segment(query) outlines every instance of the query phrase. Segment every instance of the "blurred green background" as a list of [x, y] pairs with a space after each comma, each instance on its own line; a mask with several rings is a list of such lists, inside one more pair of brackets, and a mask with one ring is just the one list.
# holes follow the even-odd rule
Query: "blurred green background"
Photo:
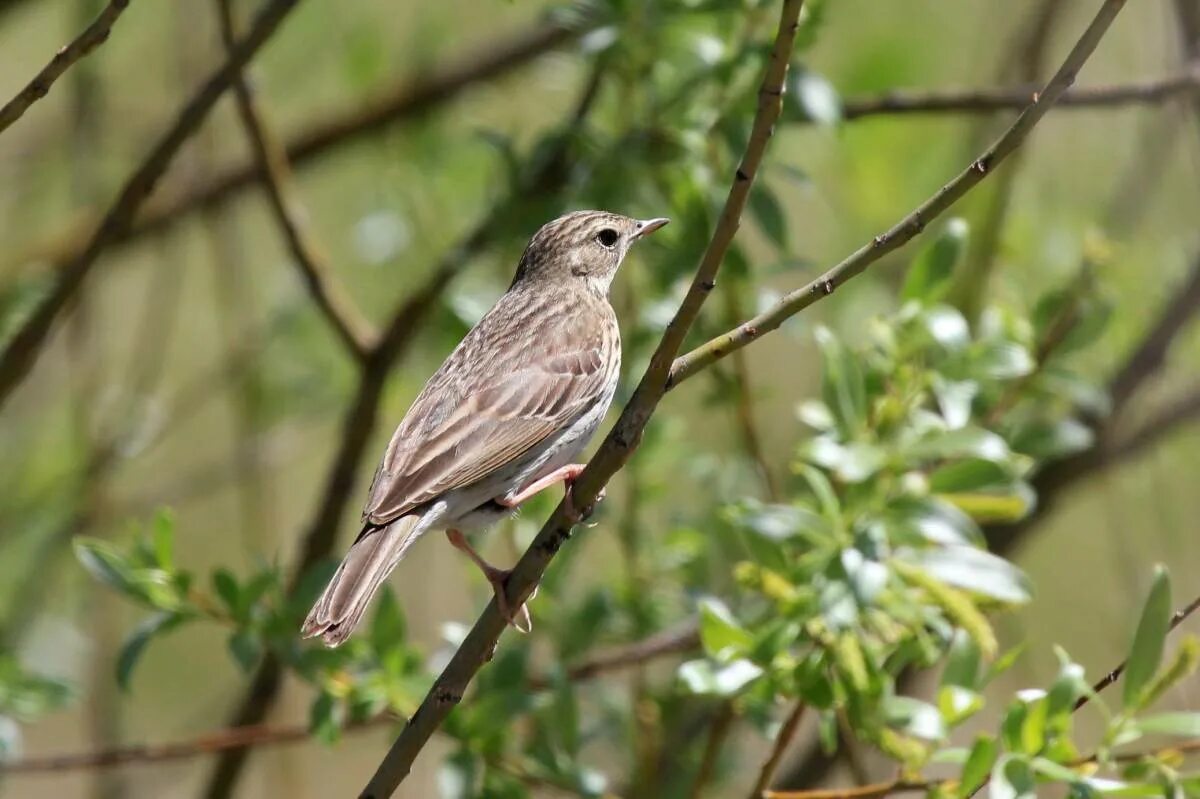
[[[183, 738], [223, 726], [249, 681], [228, 656], [221, 630], [192, 626], [150, 647], [127, 694], [112, 679], [115, 652], [141, 614], [88, 577], [70, 555], [69, 539], [79, 533], [120, 539], [162, 506], [175, 513], [177, 559], [196, 571], [293, 562], [339, 442], [339, 420], [355, 389], [355, 372], [298, 279], [260, 190], [250, 186], [228, 200], [106, 254], [35, 369], [0, 415], [0, 609], [5, 647], [30, 665], [75, 685], [75, 701], [23, 729], [22, 751], [30, 755]], [[301, 160], [295, 171], [311, 230], [356, 306], [378, 323], [422, 284], [441, 258], [508, 189], [511, 167], [570, 116], [604, 33], [578, 37], [465, 86], [450, 99]], [[1084, 362], [1096, 375], [1108, 375], [1176, 291], [1200, 247], [1200, 124], [1183, 97], [1152, 104], [1052, 112], [1007, 170], [1013, 184], [986, 299], [1021, 307], [1073, 275], [1091, 235], [1108, 236], [1096, 279], [1115, 304], [1112, 324]], [[106, 43], [0, 138], [0, 289], [10, 310], [37, 296], [52, 269], [45, 246], [100, 210], [222, 54], [213, 4], [134, 0]], [[1009, 687], [1046, 681], [1057, 669], [1048, 645], [1059, 642], [1097, 674], [1121, 658], [1154, 562], [1168, 563], [1181, 597], [1200, 586], [1198, 428], [1181, 425], [1140, 456], [1074, 486], [1015, 555], [1037, 588], [1033, 603], [998, 622], [1005, 644], [1027, 640], [1030, 653], [1006, 679]], [[943, 114], [780, 125], [763, 179], [779, 202], [787, 243], [781, 248], [761, 222], [746, 223], [739, 239], [756, 272], [740, 314], [810, 279], [898, 219], [968, 163], [1010, 115]], [[252, 65], [257, 97], [273, 129], [285, 140], [456, 63], [469, 63], [546, 22], [548, 10], [576, 19], [581, 10], [514, 2], [303, 2]], [[1050, 15], [1036, 2], [829, 0], [814, 41], [796, 57], [847, 101], [892, 90], [1008, 86], [1049, 75], [1095, 12], [1095, 0], [1059, 0]], [[465, 329], [506, 286], [525, 239], [556, 212], [599, 197], [630, 215], [680, 217], [662, 183], [687, 165], [688, 155], [630, 146], [605, 152], [611, 163], [572, 177], [571, 188], [520, 208], [441, 296], [390, 379], [343, 518], [338, 552], [350, 542], [374, 463], [410, 401]], [[703, 518], [715, 505], [755, 491], [756, 476], [740, 445], [737, 414], [710, 400], [702, 378], [669, 396], [654, 423], [656, 446], [639, 467], [618, 475], [593, 528], [576, 538], [571, 593], [606, 583], [624, 567], [616, 529], [632, 478], [652, 497], [632, 535], [652, 540], [680, 518]], [[864, 319], [891, 306], [911, 247], [746, 351], [765, 462], [782, 477], [804, 432], [793, 411], [820, 380], [811, 330], [822, 322], [852, 339]], [[649, 123], [657, 79], [730, 46], [731, 33], [701, 5], [612, 3], [620, 38], [596, 97], [596, 127], [615, 131]], [[335, 748], [311, 741], [256, 751], [236, 795], [306, 797], [349, 795], [379, 759], [389, 738], [379, 729], [348, 733]], [[437, 652], [446, 623], [471, 624], [489, 591], [455, 550], [430, 537], [414, 549], [392, 579], [414, 641]], [[624, 372], [637, 375], [674, 283], [699, 253], [685, 220], [630, 256], [613, 293], [631, 343]], [[1171, 2], [1131, 2], [1079, 77], [1080, 86], [1154, 79], [1182, 69], [1181, 39]], [[91, 0], [0, 3], [0, 98], [13, 95], [101, 7]], [[197, 796], [212, 757], [170, 763], [3, 779], [2, 796]], [[250, 155], [230, 94], [176, 160], [160, 191], [173, 197]], [[1173, 343], [1167, 368], [1140, 392], [1122, 424], [1134, 427], [1161, 401], [1194, 384], [1200, 341], [1194, 328]], [[545, 502], [486, 538], [485, 550], [502, 564], [514, 559], [550, 505]], [[436, 796], [440, 740], [434, 741], [401, 796]], [[312, 694], [290, 680], [269, 718], [303, 723]], [[978, 227], [995, 195], [995, 179], [954, 210]], [[1049, 32], [1033, 65], [1019, 46], [1042, 14]], [[714, 333], [729, 312], [717, 292], [705, 312]], [[1200, 709], [1197, 687], [1184, 684], [1171, 702]], [[754, 769], [766, 744], [747, 737], [745, 766]], [[95, 447], [116, 434], [116, 451], [96, 462]], [[626, 679], [618, 676], [592, 690], [622, 693]], [[536, 606], [565, 600], [543, 590]], [[690, 114], [707, 101], [683, 95]]]

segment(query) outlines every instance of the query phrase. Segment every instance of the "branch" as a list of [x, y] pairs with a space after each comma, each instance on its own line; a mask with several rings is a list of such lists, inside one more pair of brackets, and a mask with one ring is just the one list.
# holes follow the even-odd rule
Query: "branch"
[[[404, 119], [424, 114], [452, 99], [477, 82], [495, 78], [575, 39], [586, 30], [555, 23], [523, 34], [485, 54], [450, 65], [415, 82], [409, 81], [348, 111], [326, 111], [319, 115], [324, 121], [290, 138], [286, 144], [288, 160], [297, 167], [302, 166], [345, 144], [352, 143], [385, 130]], [[1011, 88], [932, 92], [919, 90], [848, 99], [842, 109], [846, 122], [877, 115], [929, 113], [949, 114], [990, 113], [1024, 108], [1037, 90], [1034, 85]], [[252, 162], [226, 166], [207, 181], [148, 205], [136, 224], [112, 243], [123, 243], [164, 229], [188, 213], [217, 207], [260, 180], [259, 168]], [[1073, 108], [1117, 108], [1125, 105], [1161, 103], [1194, 90], [1200, 83], [1196, 68], [1187, 72], [1139, 83], [1081, 88], [1066, 92], [1058, 104]], [[77, 257], [95, 220], [88, 217], [71, 225], [68, 231], [25, 248], [14, 257], [5, 259], [1, 274], [28, 263], [64, 264]]]
[[1196, 386], [1166, 404], [1154, 415], [1134, 431], [1126, 435], [1107, 447], [1105, 451], [1105, 458], [1111, 462], [1121, 462], [1140, 454], [1179, 426], [1200, 419], [1200, 386]]
[[699, 767], [688, 796], [692, 799], [702, 799], [706, 787], [713, 777], [723, 744], [731, 731], [736, 717], [733, 701], [728, 699], [721, 702], [709, 724], [709, 730]]
[[[185, 740], [164, 744], [144, 744], [65, 754], [33, 756], [17, 760], [0, 760], [0, 775], [100, 769], [124, 765], [138, 765], [190, 759], [208, 754], [261, 747], [305, 742], [311, 739], [311, 731], [306, 724], [285, 725], [248, 724], [221, 729]], [[583, 660], [568, 669], [566, 679], [573, 683], [582, 683], [669, 655], [699, 648], [699, 636], [696, 622], [692, 620], [631, 644], [613, 647]], [[397, 717], [391, 713], [383, 713], [364, 721], [347, 724], [342, 731], [351, 732], [373, 728], [395, 722]], [[557, 682], [549, 676], [535, 676], [529, 680], [529, 690], [535, 692], [550, 690]]]
[[[957, 782], [953, 780], [910, 780], [898, 779], [855, 788], [783, 791], [766, 790], [751, 797], [760, 796], [764, 799], [876, 799], [894, 794], [915, 791], [929, 791], [934, 788], [955, 786]], [[1081, 697], [1071, 711], [1076, 712], [1088, 703], [1092, 697], [1103, 691], [1118, 680], [1127, 664], [1123, 662], [1091, 686], [1092, 692]], [[1172, 615], [1168, 630], [1172, 631], [1191, 615], [1200, 608], [1200, 595]], [[1175, 744], [1161, 751], [1173, 751], [1188, 752], [1200, 751], [1200, 738]], [[1154, 753], [1136, 752], [1114, 755], [1113, 760], [1117, 762], [1134, 762]], [[1077, 767], [1097, 762], [1097, 756], [1093, 755], [1075, 760], [1070, 766]], [[988, 784], [989, 778], [985, 778], [981, 784], [972, 788], [966, 799], [973, 797]]]
[[129, 4], [129, 0], [111, 0], [88, 28], [69, 44], [61, 48], [35, 78], [11, 100], [0, 109], [0, 134], [17, 121], [33, 103], [46, 96], [57, 79], [74, 64], [89, 54], [107, 39], [113, 26]]
[[[983, 114], [1024, 109], [1038, 94], [1039, 84], [1027, 84], [1023, 86], [957, 90], [897, 90], [874, 96], [847, 99], [843, 106], [843, 119], [850, 120], [882, 115], [941, 114]], [[1194, 91], [1200, 86], [1200, 65], [1193, 65], [1179, 73], [1160, 78], [1121, 84], [1081, 87], [1064, 92], [1057, 102], [1058, 107], [1068, 109], [1087, 109], [1110, 108], [1131, 105], [1154, 105]]]
[[1043, 91], [1035, 94], [1017, 119], [992, 146], [955, 178], [891, 228], [860, 248], [840, 263], [807, 285], [786, 295], [771, 308], [677, 359], [671, 371], [668, 387], [673, 387], [707, 366], [774, 330], [790, 317], [828, 295], [845, 282], [861, 273], [870, 265], [909, 241], [988, 175], [1023, 142], [1036, 125], [1062, 96], [1095, 48], [1117, 14], [1125, 4], [1125, 0], [1106, 0], [1089, 26]]
[[[381, 132], [402, 121], [426, 114], [454, 99], [477, 83], [498, 79], [509, 72], [563, 46], [588, 30], [557, 21], [518, 34], [480, 53], [479, 48], [440, 67], [424, 71], [417, 78], [406, 78], [392, 89], [347, 110], [329, 110], [316, 115], [320, 121], [286, 140], [286, 159], [295, 167], [306, 165], [336, 149]], [[255, 185], [263, 178], [259, 165], [253, 160], [216, 169], [207, 182], [190, 184], [186, 189], [167, 194], [161, 200], [147, 204], [137, 223], [121, 234], [113, 243], [125, 243], [144, 235], [162, 231], [188, 213], [217, 208], [238, 193]], [[39, 262], [62, 265], [77, 258], [96, 219], [86, 217], [72, 225], [69, 231], [27, 249], [6, 265]]]
[[1200, 254], [1198, 254], [1183, 285], [1173, 290], [1157, 321], [1113, 378], [1109, 385], [1112, 407], [1112, 415], [1116, 416], [1142, 384], [1161, 369], [1165, 362], [1167, 351], [1178, 333], [1200, 310]]
[[[597, 68], [591, 75], [557, 142], [533, 168], [530, 175], [505, 198], [496, 202], [469, 234], [447, 253], [421, 289], [400, 304], [362, 364], [357, 392], [343, 419], [338, 451], [328, 472], [321, 501], [306, 530], [290, 583], [293, 588], [301, 576], [331, 554], [347, 504], [354, 495], [354, 483], [358, 467], [374, 427], [388, 373], [414, 338], [427, 314], [431, 312], [450, 281], [483, 249], [513, 210], [527, 199], [551, 196], [564, 184], [569, 173], [563, 168], [569, 145], [596, 101], [601, 73]], [[279, 694], [281, 669], [279, 662], [269, 659], [260, 666], [254, 682], [234, 713], [232, 727], [261, 722]], [[245, 762], [245, 751], [233, 749], [217, 762], [204, 795], [210, 799], [227, 797]]]
[[[360, 361], [366, 357], [375, 335], [369, 324], [353, 306], [349, 298], [332, 278], [327, 260], [304, 230], [305, 211], [296, 194], [286, 153], [268, 129], [256, 104], [249, 84], [245, 76], [239, 73], [233, 81], [238, 108], [270, 206], [294, 260], [315, 303], [334, 329], [353, 358]], [[228, 54], [232, 57], [236, 44], [236, 38], [230, 0], [218, 0], [221, 34]]]
[[769, 786], [788, 746], [795, 734], [806, 709], [805, 703], [801, 700], [797, 700], [788, 716], [784, 721], [775, 739], [771, 750], [762, 765], [753, 787], [748, 795], [750, 799], [757, 799], [762, 796]]
[[[714, 284], [716, 273], [737, 229], [749, 191], [781, 109], [782, 91], [803, 0], [784, 0], [779, 31], [771, 51], [748, 144], [715, 231], [682, 304], [666, 330], [639, 385], [611, 433], [571, 489], [578, 508], [590, 506], [605, 483], [632, 454], [653, 411], [665, 393], [671, 363]], [[375, 799], [391, 796], [408, 773], [418, 753], [458, 701], [475, 673], [489, 658], [506, 623], [492, 600], [395, 742], [361, 795]], [[568, 536], [576, 520], [570, 520], [562, 501], [511, 573], [506, 589], [509, 602], [518, 607], [528, 597], [554, 555]]]
[[138, 169], [129, 177], [112, 206], [83, 249], [59, 274], [57, 284], [0, 353], [0, 408], [32, 367], [58, 316], [78, 291], [105, 248], [128, 233], [138, 209], [166, 170], [177, 151], [199, 126], [220, 96], [237, 76], [242, 68], [277, 29], [299, 0], [270, 0], [255, 20], [249, 34], [234, 50], [226, 61], [183, 108], [174, 122]]

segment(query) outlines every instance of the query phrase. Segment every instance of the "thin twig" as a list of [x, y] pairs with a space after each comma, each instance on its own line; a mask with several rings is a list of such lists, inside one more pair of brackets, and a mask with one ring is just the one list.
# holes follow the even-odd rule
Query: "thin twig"
[[[381, 133], [406, 120], [418, 118], [458, 98], [465, 91], [482, 82], [496, 80], [542, 56], [565, 46], [587, 30], [586, 26], [575, 26], [554, 20], [511, 36], [486, 49], [474, 48], [442, 65], [405, 78], [384, 93], [346, 110], [324, 109], [313, 117], [317, 121], [285, 141], [286, 159], [296, 168], [307, 165], [341, 147]], [[254, 158], [244, 162], [214, 168], [208, 180], [163, 193], [162, 199], [148, 202], [134, 225], [121, 233], [112, 243], [123, 243], [161, 231], [191, 212], [214, 209], [260, 181], [262, 174]], [[8, 274], [13, 266], [29, 263], [65, 264], [77, 259], [97, 221], [94, 216], [86, 216], [69, 225], [67, 231], [23, 250], [6, 263], [0, 274]]]
[[[289, 161], [299, 168], [342, 146], [384, 131], [403, 120], [422, 115], [452, 99], [479, 81], [494, 79], [568, 43], [584, 31], [553, 24], [517, 36], [490, 51], [430, 72], [417, 81], [407, 79], [395, 88], [348, 111], [325, 110], [315, 116], [321, 121], [288, 139], [286, 149]], [[990, 113], [1023, 109], [1037, 90], [1034, 85], [1011, 88], [943, 91], [914, 90], [846, 100], [842, 116], [847, 122], [882, 115]], [[249, 162], [216, 169], [209, 181], [148, 204], [135, 225], [113, 241], [115, 245], [161, 230], [189, 213], [219, 206], [261, 179], [255, 163]], [[1057, 105], [1073, 109], [1121, 108], [1140, 104], [1157, 105], [1195, 90], [1200, 81], [1197, 68], [1167, 77], [1128, 84], [1077, 88], [1065, 93]], [[67, 231], [24, 248], [4, 260], [0, 274], [9, 274], [25, 264], [66, 264], [78, 257], [96, 220], [90, 216], [72, 223]]]
[[1149, 378], [1160, 370], [1165, 362], [1167, 351], [1179, 332], [1200, 310], [1200, 255], [1198, 253], [1187, 277], [1180, 286], [1173, 289], [1167, 302], [1156, 322], [1110, 382], [1109, 391], [1114, 415], [1124, 407], [1135, 391]]
[[255, 20], [250, 31], [221, 66], [183, 108], [144, 161], [127, 180], [104, 218], [80, 253], [62, 270], [52, 291], [37, 307], [0, 354], [0, 408], [33, 366], [57, 318], [81, 287], [102, 253], [113, 241], [122, 237], [131, 227], [135, 214], [171, 162], [178, 150], [200, 125], [217, 100], [261, 46], [270, 38], [299, 0], [270, 0]]
[[[843, 108], [843, 119], [850, 120], [882, 115], [937, 114], [976, 114], [1023, 110], [1037, 97], [1039, 87], [1036, 83], [1023, 86], [958, 90], [894, 90], [881, 95], [846, 99]], [[1200, 67], [1193, 65], [1183, 71], [1166, 77], [1122, 84], [1079, 87], [1065, 92], [1055, 104], [1060, 108], [1081, 110], [1120, 107], [1129, 105], [1156, 104], [1188, 94], [1200, 87]]]
[[[665, 393], [670, 365], [714, 284], [716, 273], [737, 229], [747, 197], [782, 106], [782, 91], [803, 0], [784, 0], [779, 31], [771, 51], [748, 144], [712, 238], [684, 300], [666, 330], [639, 385], [614, 428], [571, 490], [578, 507], [590, 506], [605, 483], [632, 454], [653, 411]], [[374, 799], [391, 796], [408, 773], [415, 758], [452, 708], [459, 702], [471, 678], [490, 657], [505, 624], [493, 598], [378, 767], [361, 796]], [[578, 519], [571, 520], [562, 501], [513, 570], [505, 589], [510, 602], [524, 603]]]
[[773, 742], [771, 750], [761, 766], [754, 784], [748, 795], [749, 799], [758, 799], [768, 790], [784, 754], [797, 731], [806, 709], [805, 703], [801, 700], [797, 700], [782, 725]]
[[[38, 755], [16, 760], [0, 761], [0, 774], [35, 773], [106, 768], [121, 765], [137, 765], [189, 759], [203, 755], [235, 750], [304, 742], [311, 739], [311, 729], [305, 724], [282, 725], [248, 724], [225, 728], [173, 743], [131, 745], [91, 751], [54, 755]], [[698, 648], [699, 640], [696, 622], [692, 620], [631, 644], [613, 647], [586, 658], [567, 669], [566, 678], [571, 683], [580, 684], [664, 657]], [[395, 723], [397, 719], [393, 713], [383, 713], [365, 721], [348, 724], [342, 731], [353, 732]], [[549, 690], [559, 682], [549, 676], [538, 675], [531, 678], [527, 687], [534, 692]]]
[[786, 295], [771, 308], [677, 359], [671, 370], [669, 386], [673, 387], [706, 366], [745, 346], [777, 328], [790, 317], [828, 295], [845, 282], [861, 273], [870, 265], [914, 238], [930, 223], [987, 176], [1011, 153], [1021, 145], [1036, 125], [1062, 96], [1124, 5], [1126, 0], [1106, 0], [1093, 20], [1054, 76], [1040, 94], [1034, 94], [1031, 101], [1017, 119], [995, 143], [956, 177], [890, 229], [856, 251], [840, 263], [807, 285]]
[[[307, 232], [304, 220], [307, 214], [296, 193], [286, 153], [267, 126], [245, 75], [239, 74], [233, 82], [239, 113], [259, 170], [263, 177], [262, 184], [281, 232], [314, 302], [334, 329], [353, 358], [360, 361], [365, 358], [376, 335], [331, 274], [332, 270], [317, 244]], [[221, 33], [227, 52], [231, 54], [237, 42], [230, 0], [218, 0]]]
[[704, 792], [715, 773], [722, 747], [732, 728], [736, 716], [733, 703], [730, 699], [721, 702], [711, 721], [700, 763], [689, 794], [690, 799], [702, 799]]
[[17, 121], [33, 103], [47, 95], [56, 80], [74, 64], [86, 56], [108, 39], [113, 25], [129, 5], [129, 0], [110, 0], [93, 22], [80, 35], [67, 45], [59, 49], [55, 55], [30, 83], [0, 109], [0, 134]]

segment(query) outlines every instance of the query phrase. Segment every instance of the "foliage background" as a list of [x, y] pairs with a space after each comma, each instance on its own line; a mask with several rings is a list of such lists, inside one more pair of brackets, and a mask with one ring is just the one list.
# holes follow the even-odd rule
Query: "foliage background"
[[[250, 190], [206, 219], [199, 216], [110, 254], [74, 314], [0, 420], [0, 607], [5, 645], [29, 664], [77, 685], [76, 701], [24, 728], [23, 749], [31, 753], [180, 738], [221, 726], [247, 684], [218, 629], [196, 624], [149, 647], [129, 694], [120, 694], [112, 678], [115, 651], [142, 614], [86, 576], [62, 542], [76, 533], [126, 540], [132, 523], [170, 505], [176, 521], [176, 559], [200, 575], [222, 565], [244, 574], [264, 560], [291, 563], [338, 440], [338, 418], [355, 385], [352, 370], [298, 281], [259, 191]], [[1091, 234], [1105, 227], [1112, 238], [1095, 278], [1115, 307], [1110, 326], [1078, 363], [1100, 379], [1122, 360], [1190, 269], [1198, 246], [1200, 130], [1188, 104], [1052, 112], [1024, 150], [1016, 171], [987, 300], [1022, 308], [1073, 277]], [[472, 88], [432, 112], [344, 146], [298, 169], [298, 190], [339, 280], [368, 317], [381, 320], [505, 188], [508, 154], [523, 154], [570, 112], [589, 73], [586, 54], [573, 44]], [[221, 51], [213, 7], [203, 3], [134, 3], [110, 40], [0, 140], [0, 267], [7, 303], [36, 288], [48, 265], [18, 256], [86, 209], [99, 209]], [[1182, 425], [1139, 458], [1087, 479], [1038, 524], [1017, 557], [1036, 588], [1034, 602], [998, 621], [1002, 646], [1027, 641], [1029, 654], [995, 686], [998, 693], [1049, 682], [1058, 669], [1049, 645], [1057, 642], [1098, 673], [1123, 655], [1155, 562], [1169, 563], [1178, 592], [1189, 597], [1200, 580], [1195, 429]], [[781, 207], [788, 247], [773, 242], [768, 225], [747, 223], [741, 239], [756, 276], [743, 295], [748, 311], [763, 293], [796, 287], [894, 221], [957, 171], [980, 147], [978, 118], [913, 116], [781, 128], [765, 179]], [[254, 65], [258, 95], [274, 128], [285, 135], [452, 58], [465, 57], [535, 23], [546, 10], [538, 4], [448, 2], [303, 3]], [[622, 590], [639, 590], [619, 528], [655, 554], [674, 528], [717, 518], [719, 505], [763, 490], [740, 437], [734, 399], [701, 380], [669, 397], [639, 464], [620, 474], [593, 528], [571, 541], [571, 574], [534, 606], [574, 602], [607, 585], [617, 615]], [[895, 89], [1008, 85], [1021, 75], [1013, 42], [1042, 10], [1031, 3], [831, 1], [813, 43], [797, 57], [846, 98]], [[821, 369], [812, 331], [820, 323], [859, 341], [867, 316], [888, 311], [916, 247], [911, 246], [746, 353], [764, 462], [781, 482], [804, 434], [794, 406], [817, 392]], [[524, 239], [557, 208], [523, 207], [499, 240], [454, 283], [392, 377], [364, 460], [373, 462], [406, 406], [473, 316], [503, 289]], [[613, 3], [631, 37], [598, 96], [596, 115], [609, 127], [635, 123], [653, 100], [647, 71], [659, 60], [695, 58], [725, 34], [700, 15], [659, 4]], [[334, 748], [313, 742], [256, 752], [238, 796], [326, 796], [350, 793], [378, 760], [387, 738], [376, 731], [349, 734]], [[470, 624], [488, 592], [451, 548], [431, 538], [413, 551], [392, 580], [416, 645], [436, 652], [447, 623]], [[1080, 77], [1086, 85], [1173, 74], [1182, 61], [1171, 3], [1131, 3]], [[165, 765], [4, 779], [4, 796], [183, 796], [196, 794], [210, 764], [201, 758]], [[72, 1], [0, 4], [0, 96], [11, 96], [96, 6]], [[614, 294], [632, 346], [669, 292], [665, 275], [694, 263], [686, 219], [629, 261]], [[179, 187], [248, 152], [231, 100], [225, 99], [173, 168], [168, 183]], [[616, 187], [584, 182], [580, 196], [612, 196], [622, 212], [677, 216], [637, 183], [664, 155], [631, 148], [613, 153]], [[1194, 329], [1173, 343], [1169, 368], [1141, 392], [1124, 423], [1133, 428], [1161, 400], [1191, 386], [1198, 344]], [[1093, 1], [1062, 0], [1050, 20], [1043, 65], [1055, 64], [1095, 10]], [[90, 441], [132, 418], [138, 432], [98, 474], [83, 474]], [[542, 503], [488, 538], [486, 551], [508, 562], [550, 505]], [[727, 776], [733, 786], [746, 784], [768, 743], [752, 730], [739, 730]], [[435, 740], [402, 796], [433, 796], [445, 743]], [[303, 722], [313, 694], [290, 679], [272, 719]], [[213, 373], [236, 342], [254, 352], [244, 382]], [[620, 703], [640, 677], [622, 673], [591, 689]], [[994, 188], [986, 185], [957, 209], [976, 228]], [[1174, 706], [1200, 708], [1195, 686], [1185, 683], [1168, 698]], [[178, 397], [198, 405], [184, 420], [163, 416]], [[626, 761], [611, 751], [595, 765], [621, 776]], [[624, 518], [633, 481], [640, 502], [635, 523]], [[674, 667], [661, 663], [645, 679], [669, 681]], [[371, 463], [359, 469], [354, 489], [365, 491]], [[719, 295], [705, 313], [719, 320], [724, 312]], [[635, 638], [621, 620], [610, 636]], [[1105, 223], [1117, 194], [1117, 224]]]

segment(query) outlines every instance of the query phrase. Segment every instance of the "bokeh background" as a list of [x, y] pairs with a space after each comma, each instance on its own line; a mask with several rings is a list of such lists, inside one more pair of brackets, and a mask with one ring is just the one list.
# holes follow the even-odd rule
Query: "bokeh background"
[[[24, 754], [71, 752], [125, 743], [178, 741], [225, 726], [251, 681], [230, 657], [222, 629], [195, 625], [151, 644], [128, 692], [113, 681], [115, 653], [143, 613], [90, 578], [71, 555], [70, 539], [81, 534], [122, 540], [163, 507], [174, 513], [178, 560], [198, 573], [296, 562], [343, 436], [340, 420], [356, 394], [357, 371], [308, 297], [259, 187], [252, 180], [208, 203], [188, 203], [152, 232], [110, 249], [0, 419], [0, 626], [5, 652], [74, 686], [72, 701], [20, 729]], [[492, 1], [303, 2], [251, 66], [264, 118], [282, 141], [298, 142], [342, 119], [352, 126], [292, 160], [309, 232], [361, 315], [381, 326], [497, 204], [505, 208], [451, 282], [432, 297], [410, 345], [391, 368], [330, 554], [349, 544], [376, 457], [425, 378], [507, 283], [526, 238], [557, 211], [602, 201], [630, 215], [680, 217], [672, 176], [704, 168], [705, 144], [687, 129], [714, 99], [708, 84], [661, 107], [671, 79], [731, 51], [737, 35], [707, 3], [604, 3], [598, 29], [584, 7]], [[744, 225], [739, 239], [753, 276], [733, 302], [716, 293], [705, 312], [709, 331], [806, 281], [891, 224], [967, 164], [1011, 114], [885, 114], [838, 120], [837, 107], [892, 91], [1012, 86], [1049, 75], [1094, 13], [1097, 1], [828, 0], [812, 41], [796, 54], [813, 76], [808, 120], [781, 124], [763, 180], [777, 203]], [[1083, 356], [1086, 369], [1103, 376], [1119, 364], [1187, 278], [1200, 250], [1200, 118], [1185, 91], [1144, 103], [1052, 111], [1014, 161], [955, 209], [977, 233], [996, 218], [994, 245], [965, 259], [992, 265], [985, 298], [1022, 307], [1071, 277], [1088, 247], [1104, 249], [1095, 277], [1115, 309], [1104, 337]], [[0, 140], [0, 328], [6, 336], [46, 285], [62, 247], [72, 247], [222, 54], [214, 3], [134, 1], [101, 49], [73, 69]], [[1036, 586], [1034, 602], [998, 621], [1004, 644], [1027, 641], [1029, 653], [1001, 684], [1003, 690], [1046, 681], [1057, 669], [1049, 644], [1060, 643], [1097, 673], [1121, 658], [1154, 562], [1168, 563], [1181, 596], [1200, 586], [1198, 429], [1182, 420], [1137, 453], [1070, 484], [1011, 553]], [[667, 397], [645, 458], [618, 476], [593, 527], [568, 545], [579, 551], [561, 592], [575, 595], [626, 579], [628, 538], [653, 541], [682, 519], [699, 528], [722, 502], [759, 491], [759, 466], [747, 456], [741, 410], [703, 377]], [[820, 373], [811, 331], [823, 323], [852, 338], [865, 319], [892, 306], [911, 246], [747, 351], [744, 363], [763, 464], [782, 482], [804, 431], [793, 409], [816, 391]], [[333, 747], [312, 740], [253, 751], [237, 797], [350, 795], [378, 760], [390, 737], [379, 728], [347, 734]], [[415, 547], [392, 580], [414, 641], [433, 654], [443, 649], [447, 625], [470, 625], [489, 591], [455, 550], [432, 537]], [[686, 218], [631, 255], [613, 292], [630, 347], [624, 370], [634, 376], [699, 247]], [[1150, 81], [1179, 74], [1188, 60], [1174, 2], [1131, 2], [1078, 79], [1085, 86]], [[0, 796], [200, 796], [215, 758], [206, 754], [170, 763], [3, 777]], [[94, 0], [0, 1], [0, 97], [10, 97], [103, 6]], [[230, 94], [186, 146], [148, 207], [167, 208], [252, 158]], [[1174, 339], [1166, 366], [1141, 386], [1119, 424], [1129, 430], [1193, 388], [1200, 343], [1195, 327]], [[559, 175], [523, 190], [521, 178], [571, 117], [594, 77], [589, 138], [573, 143]], [[512, 561], [551, 505], [544, 503], [485, 538], [485, 552]], [[303, 724], [313, 693], [288, 677], [268, 719]], [[433, 742], [401, 796], [436, 796], [443, 743]], [[430, 96], [368, 126], [362, 114], [439, 80]], [[749, 775], [767, 742], [747, 732], [737, 750]], [[633, 678], [622, 673], [589, 689], [620, 702]], [[645, 499], [636, 520], [621, 516], [634, 483]], [[661, 131], [625, 147], [610, 144], [637, 126]], [[1196, 686], [1183, 686], [1170, 701], [1200, 709]], [[510, 47], [516, 54], [474, 75], [469, 70]], [[534, 605], [547, 605], [567, 600], [544, 590]], [[746, 4], [769, 27], [775, 11]], [[621, 775], [624, 761], [611, 752], [605, 762]], [[669, 681], [669, 663], [647, 673]]]

